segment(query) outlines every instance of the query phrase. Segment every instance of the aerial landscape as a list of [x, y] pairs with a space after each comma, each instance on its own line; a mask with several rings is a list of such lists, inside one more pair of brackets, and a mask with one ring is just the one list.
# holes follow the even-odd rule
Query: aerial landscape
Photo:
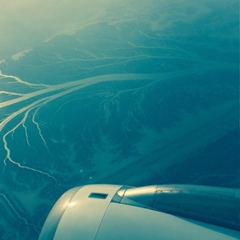
[[190, 184], [236, 188], [240, 188], [239, 133], [239, 2], [235, 0], [226, 1], [208, 0], [199, 1], [177, 0], [137, 0], [59, 1], [32, 3], [28, 0], [18, 1], [4, 1], [0, 13], [0, 165], [0, 239], [37, 239], [47, 215], [55, 202], [64, 192], [75, 186], [100, 183], [142, 186], [157, 184]]

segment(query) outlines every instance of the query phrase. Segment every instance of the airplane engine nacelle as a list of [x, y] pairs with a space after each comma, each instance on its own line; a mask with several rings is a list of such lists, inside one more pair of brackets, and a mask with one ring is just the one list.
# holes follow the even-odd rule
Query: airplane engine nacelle
[[212, 187], [185, 185], [160, 185], [136, 188], [114, 185], [87, 185], [74, 188], [66, 192], [56, 203], [49, 214], [40, 235], [40, 240], [55, 239], [53, 240], [68, 239], [101, 240], [112, 239], [116, 240], [137, 239], [152, 239], [161, 240], [178, 239], [204, 240], [209, 239], [213, 240], [240, 239], [239, 228], [239, 221], [240, 215], [239, 211], [240, 197], [239, 190], [233, 189], [225, 189]]

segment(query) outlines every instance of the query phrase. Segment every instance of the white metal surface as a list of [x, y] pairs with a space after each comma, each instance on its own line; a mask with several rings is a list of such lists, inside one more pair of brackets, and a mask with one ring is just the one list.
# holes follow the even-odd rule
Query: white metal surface
[[151, 210], [117, 203], [111, 203], [103, 219], [97, 235], [96, 240], [107, 240], [105, 239], [124, 240], [134, 239], [143, 240], [185, 240], [189, 239], [194, 240], [204, 240], [208, 239], [215, 240], [236, 240], [240, 237], [239, 233], [233, 230], [223, 228], [187, 219], [164, 213]]
[[[199, 240], [235, 240], [240, 239], [240, 233], [233, 228], [225, 227], [216, 226], [215, 221], [210, 224], [191, 218], [201, 205], [205, 198], [212, 201], [204, 202], [203, 207], [212, 210], [216, 206], [220, 210], [214, 210], [215, 214], [221, 213], [221, 215], [225, 208], [230, 208], [227, 216], [229, 216], [228, 222], [231, 222], [231, 218], [237, 222], [239, 218], [239, 207], [236, 205], [239, 201], [239, 196], [235, 194], [235, 191], [229, 193], [229, 189], [212, 189], [196, 186], [196, 189], [188, 186], [173, 185], [170, 190], [164, 186], [150, 186], [142, 188], [130, 188], [125, 186], [113, 185], [101, 185], [90, 185], [78, 187], [67, 191], [56, 203], [50, 213], [45, 223], [40, 236], [40, 240], [74, 240], [78, 239], [91, 240], [106, 240], [110, 239], [119, 240], [137, 239], [142, 240], [148, 239], [155, 240], [180, 240], [184, 239]], [[176, 216], [179, 208], [183, 212], [191, 210], [191, 214], [186, 218], [182, 215]], [[225, 202], [227, 206], [216, 204], [212, 204], [215, 198]], [[166, 213], [162, 212], [162, 207], [169, 205], [173, 210]], [[220, 195], [219, 191], [224, 191]], [[185, 206], [189, 206], [188, 208], [184, 209]], [[236, 193], [240, 193], [237, 189]], [[181, 187], [181, 192], [178, 188]]]
[[[68, 205], [59, 223], [57, 230], [55, 234], [54, 240], [63, 240], [76, 239], [93, 240], [98, 230], [99, 226], [107, 208], [114, 195], [119, 189], [122, 186], [110, 185], [89, 185], [81, 188], [74, 196]], [[107, 194], [106, 199], [96, 198], [91, 198], [88, 196], [92, 193], [96, 193]]]

